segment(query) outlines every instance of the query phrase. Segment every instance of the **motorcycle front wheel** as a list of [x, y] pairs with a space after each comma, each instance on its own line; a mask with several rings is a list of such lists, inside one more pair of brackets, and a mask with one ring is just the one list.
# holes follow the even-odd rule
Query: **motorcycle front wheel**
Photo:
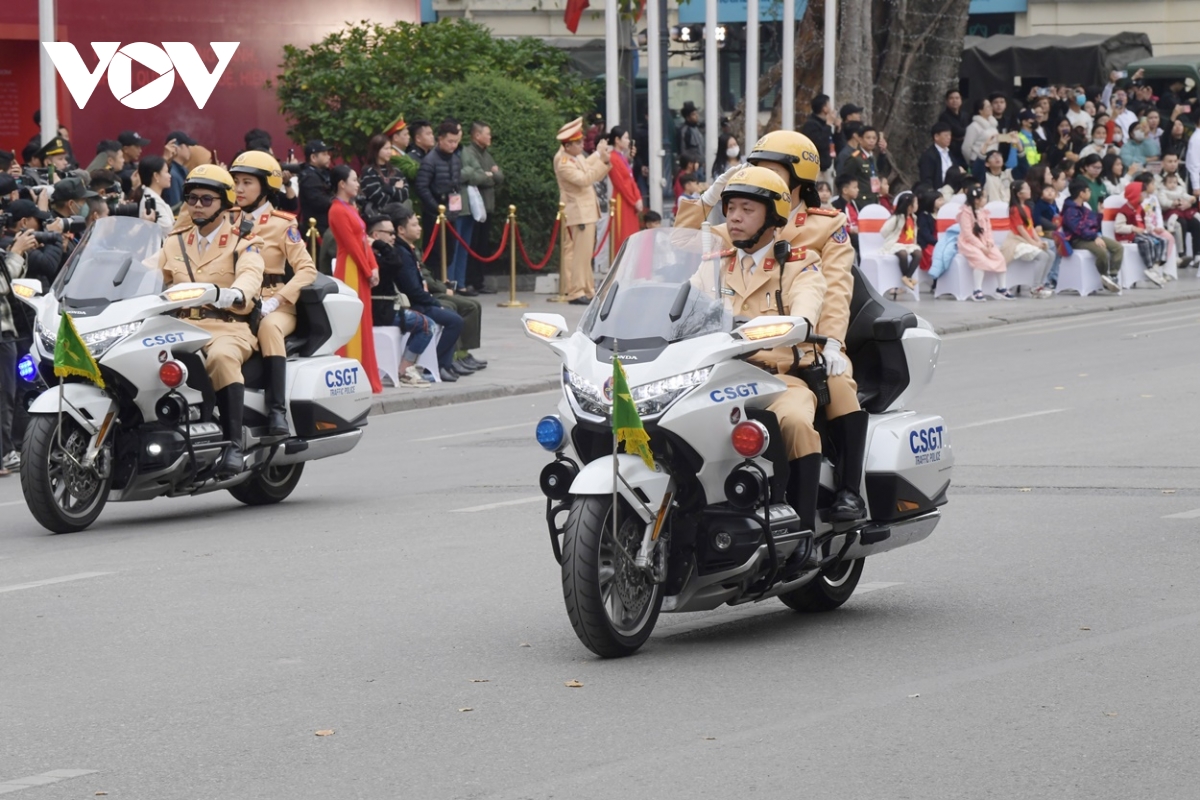
[[633, 560], [640, 546], [644, 527], [641, 520], [622, 499], [618, 510], [619, 527], [615, 536], [612, 523], [612, 497], [586, 496], [575, 499], [565, 526], [562, 571], [564, 599], [571, 624], [582, 643], [594, 653], [604, 658], [624, 657], [635, 653], [649, 637], [656, 623], [663, 602], [662, 588], [634, 565]]
[[59, 421], [56, 416], [38, 414], [29, 419], [22, 455], [21, 484], [26, 503], [37, 522], [54, 533], [71, 533], [84, 530], [96, 520], [106, 504], [112, 481], [111, 446], [105, 444], [93, 465], [85, 466], [80, 463], [85, 455], [91, 437], [70, 417], [63, 416], [61, 434], [58, 429]]
[[794, 610], [801, 612], [828, 612], [840, 607], [851, 597], [859, 582], [865, 562], [865, 557], [853, 560], [843, 561], [829, 567], [813, 580], [796, 590], [779, 596], [783, 603]]

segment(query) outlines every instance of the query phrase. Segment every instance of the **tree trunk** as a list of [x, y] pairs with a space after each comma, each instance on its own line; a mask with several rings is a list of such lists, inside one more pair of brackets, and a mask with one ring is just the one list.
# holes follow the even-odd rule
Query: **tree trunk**
[[876, 28], [884, 33], [874, 91], [874, 109], [867, 118], [887, 135], [889, 159], [903, 186], [911, 187], [917, 178], [917, 165], [920, 154], [929, 144], [931, 127], [937, 119], [944, 104], [944, 91], [957, 85], [970, 0], [896, 0], [881, 6]]
[[839, 23], [835, 101], [838, 108], [847, 103], [853, 103], [864, 107], [863, 120], [873, 120], [873, 99], [876, 72], [872, 17], [873, 3], [868, 0], [840, 0], [839, 5]]

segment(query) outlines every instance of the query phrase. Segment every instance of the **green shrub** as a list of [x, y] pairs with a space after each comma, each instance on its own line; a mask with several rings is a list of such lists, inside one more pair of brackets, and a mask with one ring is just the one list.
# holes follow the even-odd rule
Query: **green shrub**
[[[552, 103], [540, 96], [537, 91], [510, 78], [486, 75], [474, 75], [445, 89], [441, 97], [423, 109], [426, 119], [435, 120], [452, 117], [460, 121], [464, 131], [464, 147], [468, 141], [470, 125], [474, 120], [486, 123], [492, 128], [493, 140], [490, 151], [507, 178], [497, 192], [492, 228], [492, 243], [485, 255], [495, 253], [510, 204], [516, 205], [523, 243], [535, 264], [545, 254], [558, 206], [559, 194], [553, 168], [553, 158], [559, 146], [556, 137], [558, 129], [567, 120]], [[509, 261], [507, 255], [490, 266], [492, 272], [507, 272]], [[550, 269], [558, 263], [557, 253], [546, 269]], [[518, 253], [518, 266], [522, 270], [524, 262]]]

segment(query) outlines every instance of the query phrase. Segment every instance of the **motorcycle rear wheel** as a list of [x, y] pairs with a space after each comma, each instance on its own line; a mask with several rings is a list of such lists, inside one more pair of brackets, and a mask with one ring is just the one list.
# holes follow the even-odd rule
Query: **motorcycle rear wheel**
[[70, 417], [63, 415], [61, 437], [58, 431], [59, 420], [56, 416], [40, 414], [29, 417], [22, 455], [21, 484], [27, 505], [37, 522], [54, 533], [72, 533], [84, 530], [96, 520], [106, 504], [112, 482], [111, 445], [104, 445], [93, 467], [80, 467], [76, 462], [84, 456], [91, 437]]
[[562, 577], [564, 598], [569, 618], [578, 637], [589, 650], [604, 658], [626, 657], [636, 652], [649, 637], [656, 623], [663, 602], [662, 586], [651, 582], [629, 562], [640, 546], [643, 528], [640, 517], [622, 500], [619, 509], [619, 536], [614, 538], [612, 530], [612, 497], [586, 496], [575, 499], [566, 524], [563, 545]]
[[242, 483], [228, 489], [229, 493], [237, 500], [247, 505], [258, 506], [275, 504], [283, 501], [292, 493], [298, 484], [303, 472], [304, 462], [277, 467], [269, 466]]
[[834, 610], [849, 600], [858, 585], [864, 567], [865, 557], [849, 561], [844, 561], [832, 566], [809, 583], [791, 592], [779, 595], [779, 599], [787, 606], [799, 612], [826, 612]]

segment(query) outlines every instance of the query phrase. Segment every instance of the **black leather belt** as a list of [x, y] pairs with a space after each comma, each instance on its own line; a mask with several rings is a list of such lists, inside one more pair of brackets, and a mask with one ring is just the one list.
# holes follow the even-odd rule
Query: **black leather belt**
[[228, 322], [248, 324], [248, 317], [223, 310], [218, 310], [207, 307], [182, 309], [176, 311], [175, 316], [180, 319], [192, 321], [204, 319], [213, 319]]
[[271, 287], [286, 284], [287, 280], [286, 275], [278, 274], [264, 274], [262, 284], [263, 288]]

